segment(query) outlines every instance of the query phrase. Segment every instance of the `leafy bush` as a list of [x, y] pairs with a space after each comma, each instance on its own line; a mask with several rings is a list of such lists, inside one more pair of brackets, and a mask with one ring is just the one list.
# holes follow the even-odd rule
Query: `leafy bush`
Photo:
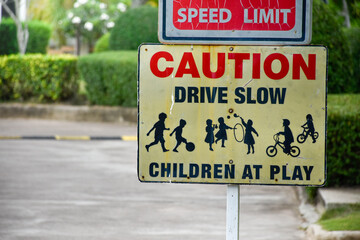
[[158, 43], [157, 33], [158, 19], [158, 14], [157, 9], [149, 6], [142, 6], [142, 7], [131, 9], [127, 11], [118, 18], [113, 29], [112, 28], [111, 35], [109, 41], [111, 51], [112, 50], [136, 50], [140, 44], [144, 42], [153, 43]]
[[48, 24], [44, 22], [38, 21], [30, 21], [28, 24], [29, 36], [26, 53], [41, 53], [46, 54], [47, 50], [48, 43], [51, 36], [51, 26]]
[[5, 55], [18, 53], [17, 34], [17, 29], [15, 24], [12, 19], [7, 18], [3, 19], [0, 25], [0, 55]]
[[109, 44], [110, 32], [109, 32], [105, 34], [96, 42], [94, 49], [94, 51], [95, 53], [102, 52], [110, 50], [109, 48]]
[[86, 84], [87, 95], [90, 102], [94, 104], [105, 105], [109, 105], [136, 106], [137, 102], [137, 51], [112, 51], [110, 52], [96, 53], [80, 57], [79, 60], [78, 65], [80, 73]]
[[312, 44], [321, 44], [327, 46], [329, 49], [328, 81], [328, 89], [329, 93], [351, 93], [357, 88], [358, 80], [353, 78], [353, 66], [352, 59], [350, 55], [349, 43], [343, 31], [341, 22], [335, 17], [336, 15], [327, 4], [320, 0], [314, 0], [313, 5], [313, 16], [312, 39]]
[[354, 28], [346, 29], [345, 30], [346, 35], [349, 40], [350, 46], [350, 52], [352, 57], [354, 69], [353, 78], [357, 82], [356, 85], [357, 89], [355, 89], [356, 92], [360, 92], [360, 43], [360, 27], [355, 28], [354, 26]]
[[0, 100], [18, 100], [22, 101], [29, 100], [34, 100], [42, 102], [65, 100], [72, 98], [77, 92], [78, 87], [77, 80], [78, 76], [76, 67], [77, 59], [76, 57], [64, 55], [60, 56], [52, 56], [37, 54], [30, 54], [26, 55], [12, 55], [0, 57]]
[[360, 94], [352, 95], [330, 95], [328, 103], [328, 124], [327, 147], [327, 186], [335, 186], [360, 185], [360, 103]]
[[[26, 53], [46, 53], [48, 44], [51, 34], [51, 26], [45, 22], [37, 21], [29, 21], [28, 24], [29, 37], [27, 46]], [[19, 52], [18, 48], [17, 37], [17, 30], [16, 25], [12, 19], [4, 19], [0, 25], [0, 55], [4, 55], [15, 54]]]

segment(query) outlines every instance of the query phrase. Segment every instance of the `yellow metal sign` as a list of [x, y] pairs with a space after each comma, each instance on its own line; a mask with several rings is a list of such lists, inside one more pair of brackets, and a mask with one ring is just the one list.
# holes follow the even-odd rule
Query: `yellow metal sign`
[[233, 184], [323, 185], [325, 181], [326, 109], [327, 48], [320, 46], [198, 46], [142, 45], [139, 49], [139, 65], [138, 96], [139, 103], [138, 142], [138, 176], [140, 181], [149, 182], [214, 183]]

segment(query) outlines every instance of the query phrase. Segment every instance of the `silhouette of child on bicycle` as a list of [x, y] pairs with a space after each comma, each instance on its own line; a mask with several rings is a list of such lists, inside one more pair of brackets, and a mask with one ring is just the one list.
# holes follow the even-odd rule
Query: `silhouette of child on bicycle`
[[291, 129], [289, 128], [290, 122], [288, 119], [283, 119], [284, 132], [280, 132], [277, 134], [284, 135], [285, 139], [284, 143], [283, 141], [284, 147], [284, 153], [289, 154], [290, 154], [291, 144], [292, 143], [294, 142], [294, 138]]
[[313, 123], [313, 119], [311, 114], [307, 114], [306, 119], [306, 123], [301, 126], [306, 130], [304, 139], [306, 139], [308, 136], [309, 135], [312, 137], [313, 141], [314, 144], [316, 142], [315, 131], [314, 125]]

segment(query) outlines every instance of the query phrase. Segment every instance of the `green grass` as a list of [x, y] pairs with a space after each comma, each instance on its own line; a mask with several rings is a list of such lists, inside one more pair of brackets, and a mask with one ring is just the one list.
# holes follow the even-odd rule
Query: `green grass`
[[347, 115], [350, 114], [360, 114], [360, 94], [328, 94], [328, 101], [327, 105], [329, 113], [339, 113]]
[[351, 205], [344, 205], [344, 206], [332, 209], [326, 210], [327, 211], [323, 214], [318, 223], [326, 230], [331, 231], [359, 231], [360, 229], [360, 204], [353, 204]]

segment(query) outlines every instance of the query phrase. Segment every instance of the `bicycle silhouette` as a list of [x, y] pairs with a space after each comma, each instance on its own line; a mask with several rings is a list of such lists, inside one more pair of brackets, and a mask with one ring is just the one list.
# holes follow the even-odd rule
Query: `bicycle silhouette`
[[[275, 145], [274, 145], [267, 147], [266, 152], [266, 153], [269, 157], [273, 157], [276, 156], [277, 152], [277, 148], [275, 147], [280, 146], [284, 151], [285, 147], [283, 143], [279, 141], [279, 133], [278, 133], [273, 136], [273, 137], [275, 141]], [[296, 146], [291, 146], [290, 148], [290, 152], [287, 154], [289, 154], [293, 157], [297, 157], [300, 153], [300, 149]]]
[[[309, 130], [309, 128], [304, 126], [302, 126], [303, 130], [303, 132], [297, 136], [297, 141], [300, 143], [304, 143], [309, 135], [310, 135]], [[319, 133], [318, 132], [314, 132], [314, 139], [317, 139], [319, 137]]]

